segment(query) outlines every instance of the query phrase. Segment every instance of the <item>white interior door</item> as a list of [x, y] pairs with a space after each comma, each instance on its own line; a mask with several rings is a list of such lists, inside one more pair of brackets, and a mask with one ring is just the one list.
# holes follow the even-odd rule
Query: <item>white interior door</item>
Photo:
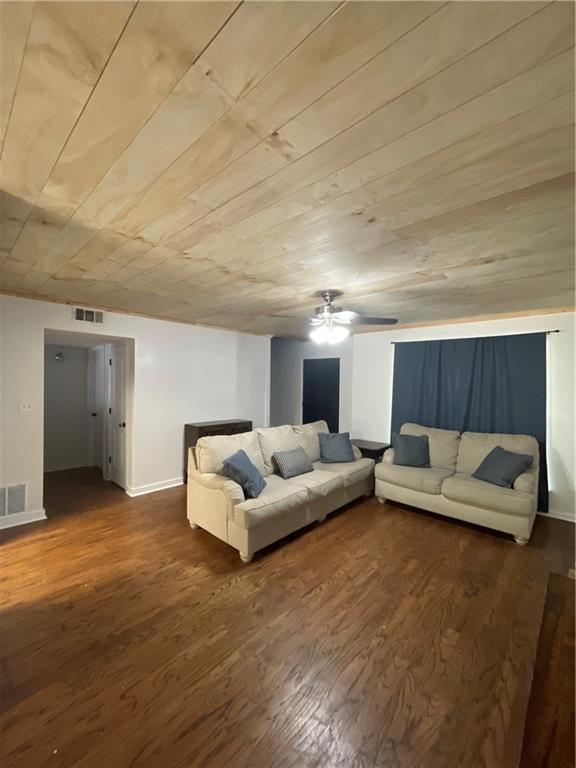
[[96, 466], [103, 470], [104, 450], [104, 414], [106, 405], [105, 382], [105, 355], [104, 346], [88, 349], [88, 399], [89, 421], [89, 450], [90, 466]]
[[126, 345], [110, 346], [109, 361], [109, 391], [110, 395], [109, 420], [110, 427], [109, 432], [110, 456], [109, 466], [110, 470], [109, 479], [126, 489], [127, 484], [127, 459], [126, 455], [127, 413], [127, 385], [128, 357]]

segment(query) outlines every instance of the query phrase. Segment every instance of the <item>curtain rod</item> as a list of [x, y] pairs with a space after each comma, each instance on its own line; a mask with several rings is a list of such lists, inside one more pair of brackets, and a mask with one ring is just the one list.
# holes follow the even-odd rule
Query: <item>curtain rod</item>
[[[459, 337], [456, 339], [451, 338], [441, 339], [427, 339], [423, 341], [433, 341], [456, 340], [460, 340], [476, 338], [497, 338], [497, 336], [490, 336], [486, 337]], [[547, 334], [563, 332], [559, 329], [554, 329], [552, 330], [542, 331]], [[409, 341], [390, 341], [391, 344], [404, 343], [412, 343]], [[501, 334], [504, 335], [525, 335], [522, 333], [517, 334]], [[537, 330], [533, 333], [539, 333]]]

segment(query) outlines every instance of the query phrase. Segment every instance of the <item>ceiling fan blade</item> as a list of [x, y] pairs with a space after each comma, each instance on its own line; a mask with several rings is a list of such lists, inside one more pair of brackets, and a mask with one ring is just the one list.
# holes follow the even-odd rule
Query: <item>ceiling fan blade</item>
[[299, 320], [303, 322], [307, 322], [310, 320], [310, 316], [304, 315], [298, 315], [276, 314], [271, 314], [270, 317], [288, 320]]
[[373, 317], [358, 315], [357, 317], [351, 320], [351, 324], [358, 325], [393, 325], [398, 323], [398, 319], [394, 318], [389, 318]]

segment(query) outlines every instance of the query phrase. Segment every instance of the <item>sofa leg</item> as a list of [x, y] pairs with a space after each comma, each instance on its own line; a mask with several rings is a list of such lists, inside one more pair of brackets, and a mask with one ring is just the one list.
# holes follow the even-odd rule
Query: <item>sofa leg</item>
[[200, 527], [195, 523], [191, 521], [189, 521], [190, 526], [192, 529], [196, 529]]
[[253, 558], [253, 554], [243, 553], [245, 552], [240, 552], [240, 558], [243, 563], [249, 563]]
[[514, 536], [514, 539], [517, 545], [524, 545], [528, 544], [529, 539], [521, 536]]
[[377, 499], [378, 503], [382, 504], [386, 503], [386, 499], [385, 499], [381, 497], [377, 497]]

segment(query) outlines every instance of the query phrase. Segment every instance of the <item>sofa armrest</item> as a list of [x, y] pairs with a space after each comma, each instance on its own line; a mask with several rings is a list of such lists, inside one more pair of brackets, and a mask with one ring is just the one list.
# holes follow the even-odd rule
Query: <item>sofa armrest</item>
[[393, 448], [388, 448], [384, 453], [382, 459], [382, 463], [389, 464], [393, 464], [394, 462], [395, 453]]
[[360, 450], [360, 449], [353, 445], [352, 448], [355, 459], [355, 460], [359, 460], [362, 458], [362, 454]]
[[191, 471], [189, 474], [189, 481], [195, 482], [207, 489], [216, 491], [220, 491], [226, 496], [228, 500], [234, 504], [243, 502], [245, 499], [243, 490], [239, 484], [228, 478], [215, 473], [203, 473], [196, 471]]
[[513, 484], [514, 491], [515, 490], [535, 495], [537, 491], [536, 486], [537, 473], [532, 471], [523, 473], [517, 477]]
[[216, 536], [224, 541], [228, 542], [228, 521], [233, 519], [235, 506], [245, 500], [242, 488], [232, 480], [214, 473], [201, 473], [189, 466], [187, 493], [187, 517], [192, 527], [200, 527]]

